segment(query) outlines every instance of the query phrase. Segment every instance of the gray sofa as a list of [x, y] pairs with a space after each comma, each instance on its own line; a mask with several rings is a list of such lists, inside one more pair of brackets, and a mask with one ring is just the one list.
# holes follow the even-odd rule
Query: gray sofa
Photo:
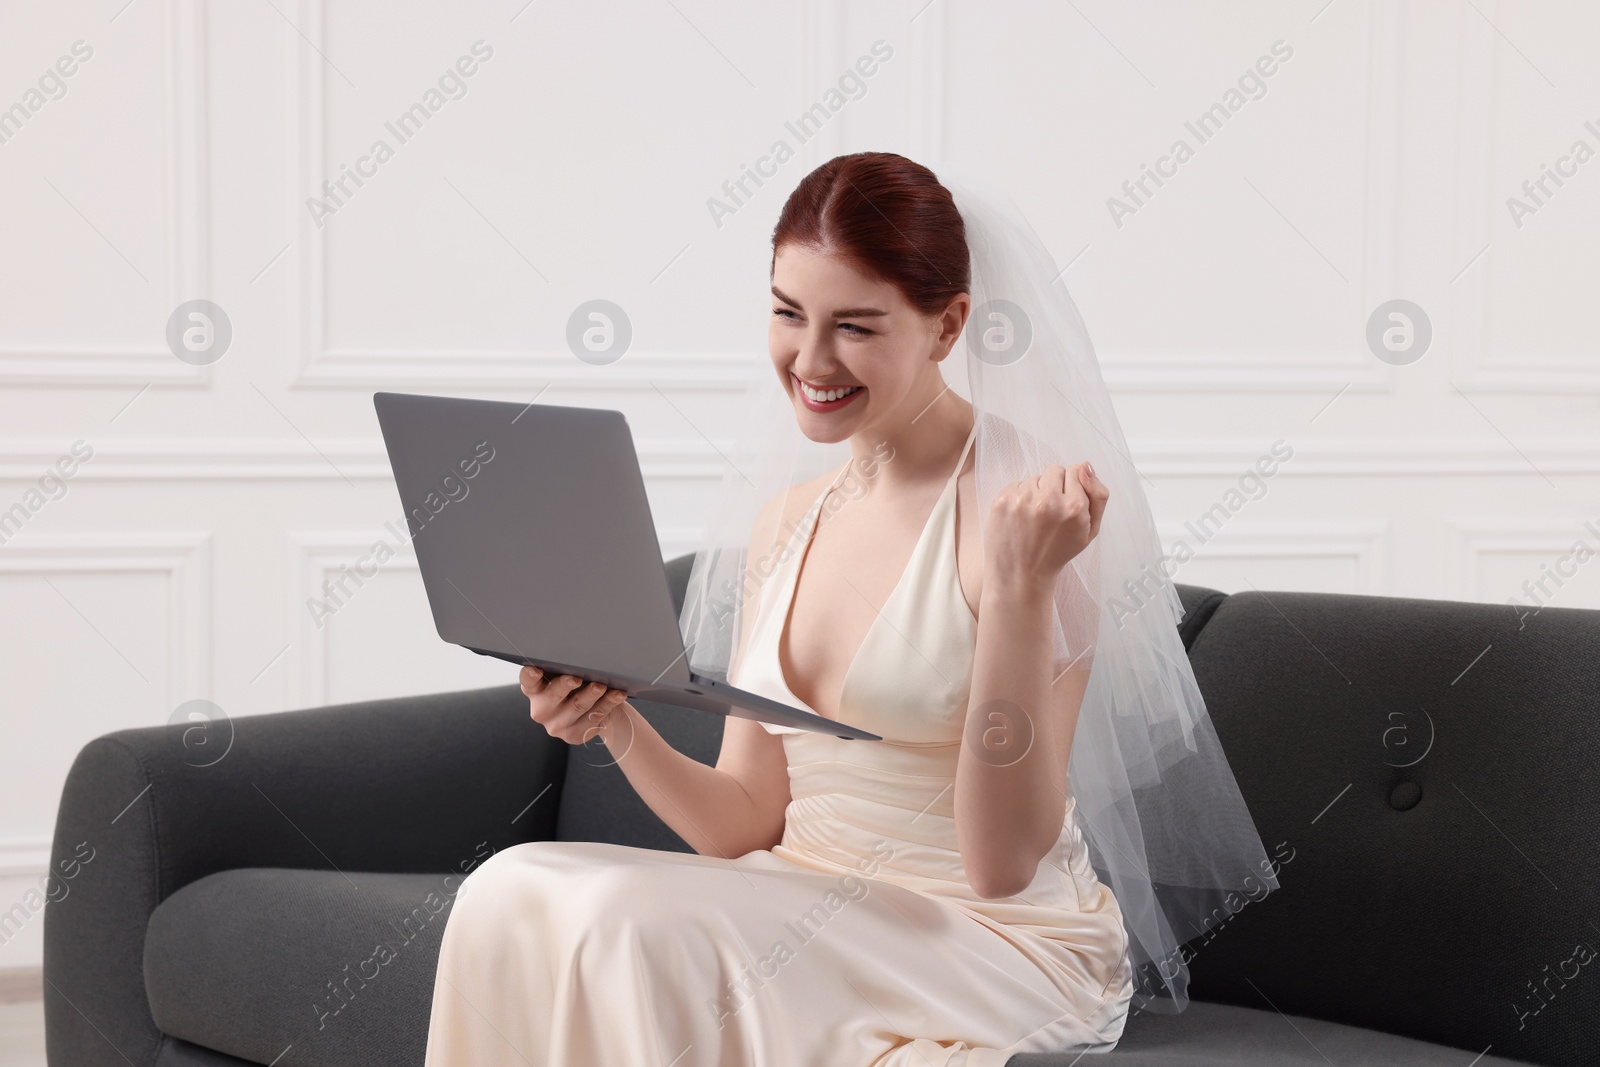
[[[1127, 1066], [1208, 1064], [1543, 1064], [1567, 1067], [1600, 1063], [1600, 790], [1600, 612], [1354, 596], [1250, 592], [1231, 596], [1185, 585], [1182, 634], [1207, 704], [1269, 853], [1283, 857], [1280, 891], [1243, 907], [1207, 939], [1190, 944], [1194, 1003], [1182, 1016], [1133, 1015], [1110, 1062]], [[46, 909], [44, 969], [48, 1059], [52, 1067], [420, 1066], [437, 949], [460, 874], [492, 851], [532, 839], [586, 839], [685, 850], [598, 752], [550, 741], [527, 717], [526, 699], [510, 686], [238, 718], [227, 756], [198, 758], [177, 726], [117, 731], [84, 746], [62, 795], [51, 861], [71, 891]], [[722, 720], [648, 704], [641, 708], [682, 752], [714, 762]], [[1009, 1067], [1066, 1067], [1073, 1057], [1046, 1053], [1014, 1056]], [[688, 558], [668, 567], [681, 597]]]

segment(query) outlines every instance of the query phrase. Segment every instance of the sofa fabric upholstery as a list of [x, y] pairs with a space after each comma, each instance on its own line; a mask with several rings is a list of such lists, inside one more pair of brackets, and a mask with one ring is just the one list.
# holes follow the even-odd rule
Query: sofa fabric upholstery
[[1212, 940], [1194, 945], [1193, 994], [1201, 999], [1286, 1011], [1511, 1057], [1570, 1064], [1600, 1062], [1600, 959], [1582, 964], [1600, 943], [1600, 888], [1595, 877], [1600, 845], [1600, 791], [1594, 789], [1600, 757], [1600, 611], [1547, 609], [1525, 618], [1510, 606], [1349, 595], [1243, 592], [1224, 600], [1190, 649], [1196, 677], [1269, 854], [1284, 845], [1293, 856], [1279, 871], [1281, 890], [1241, 908]]
[[[1595, 908], [1596, 802], [1589, 792], [1600, 736], [1595, 718], [1600, 612], [1548, 610], [1522, 619], [1509, 608], [1388, 598], [1178, 589], [1186, 612], [1178, 626], [1223, 744], [1266, 845], [1293, 850], [1279, 872], [1282, 890], [1242, 908], [1203, 943], [1191, 943], [1194, 1003], [1182, 1016], [1133, 1016], [1111, 1061], [1126, 1064], [1469, 1064], [1550, 1064], [1589, 1064], [1600, 1041], [1600, 978], [1564, 965]], [[227, 757], [200, 768], [176, 727], [120, 731], [90, 742], [75, 761], [63, 794], [51, 864], [88, 840], [97, 854], [45, 915], [47, 1049], [54, 1067], [211, 1067], [421, 1065], [438, 943], [459, 878], [490, 852], [531, 839], [595, 840], [682, 851], [688, 847], [637, 798], [602, 746], [555, 743], [528, 720], [526, 698], [511, 686], [238, 718]], [[717, 758], [722, 719], [643, 702], [638, 707], [678, 749], [709, 765]], [[1015, 1055], [1009, 1067], [1068, 1067], [1071, 1055]], [[674, 597], [682, 598], [690, 556], [668, 563]]]
[[[152, 1017], [144, 979], [145, 931], [158, 904], [210, 874], [247, 867], [447, 874], [469, 859], [484, 840], [496, 847], [553, 836], [567, 746], [530, 727], [525, 696], [511, 686], [237, 718], [228, 755], [204, 768], [184, 747], [182, 728], [174, 726], [119, 731], [89, 742], [74, 761], [63, 789], [52, 852], [53, 870], [85, 840], [96, 850], [65, 898], [46, 907], [44, 919], [44, 1000], [47, 1053], [52, 1064], [82, 1067], [152, 1063], [163, 1038]], [[249, 967], [256, 945], [235, 946], [237, 965]], [[247, 1002], [213, 1024], [228, 1030]]]
[[423, 1062], [436, 961], [448, 911], [463, 875], [428, 875], [245, 867], [214, 873], [184, 887], [156, 907], [147, 930], [144, 965], [153, 1019], [161, 1032], [257, 1063], [373, 1065]]

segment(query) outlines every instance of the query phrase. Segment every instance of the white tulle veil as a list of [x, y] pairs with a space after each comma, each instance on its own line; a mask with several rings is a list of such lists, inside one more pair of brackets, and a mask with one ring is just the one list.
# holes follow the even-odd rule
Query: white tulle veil
[[[980, 531], [997, 490], [1052, 465], [1087, 461], [1112, 493], [1096, 540], [1063, 570], [1055, 589], [1054, 649], [1057, 667], [1092, 665], [1071, 753], [1067, 779], [1095, 871], [1122, 907], [1135, 974], [1134, 1010], [1179, 1013], [1187, 1004], [1189, 974], [1184, 946], [1279, 885], [1220, 745], [1177, 629], [1183, 609], [1166, 569], [1152, 514], [1082, 320], [1045, 245], [998, 184], [974, 171], [936, 168], [964, 221], [971, 258], [971, 313], [965, 334], [940, 367], [946, 383], [974, 406], [978, 429], [975, 464]], [[742, 630], [743, 590], [758, 589], [778, 560], [746, 558], [757, 511], [772, 496], [849, 460], [849, 442], [818, 445], [802, 435], [782, 383], [763, 353], [745, 404], [706, 537], [696, 554], [680, 623], [694, 669], [725, 680]]]

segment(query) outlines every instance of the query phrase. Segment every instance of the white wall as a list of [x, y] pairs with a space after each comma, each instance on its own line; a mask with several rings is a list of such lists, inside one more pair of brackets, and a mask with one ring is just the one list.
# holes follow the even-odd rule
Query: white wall
[[[305, 609], [320, 582], [401, 522], [370, 399], [379, 388], [562, 402], [621, 408], [635, 428], [666, 554], [692, 545], [741, 379], [764, 359], [768, 238], [784, 195], [807, 170], [839, 152], [889, 148], [933, 164], [982, 156], [1000, 164], [1055, 253], [1088, 324], [1169, 544], [1212, 505], [1278, 440], [1294, 450], [1259, 498], [1244, 503], [1177, 578], [1230, 590], [1319, 590], [1500, 601], [1555, 565], [1577, 539], [1600, 550], [1600, 367], [1593, 328], [1600, 161], [1588, 161], [1519, 225], [1506, 202], [1579, 140], [1600, 149], [1600, 79], [1592, 53], [1600, 12], [1585, 3], [1226, 2], [1206, 4], [863, 2], [393, 3], [305, 0], [233, 5], [175, 0], [0, 7], [0, 107], [39, 103], [0, 146], [0, 510], [25, 503], [28, 521], [0, 549], [0, 689], [11, 743], [0, 754], [0, 911], [43, 875], [61, 780], [79, 747], [104, 731], [167, 722], [182, 702], [206, 698], [231, 715], [512, 681], [513, 670], [438, 641], [411, 556], [403, 551], [320, 628]], [[634, 325], [633, 348], [610, 366], [589, 366], [566, 350], [565, 323], [577, 304], [600, 297], [622, 305]], [[224, 308], [234, 332], [226, 354], [204, 367], [177, 360], [164, 339], [174, 307], [203, 296]], [[1414, 365], [1381, 363], [1364, 342], [1368, 315], [1395, 297], [1425, 309], [1434, 341]], [[893, 52], [805, 145], [785, 128], [881, 40]], [[492, 52], [405, 144], [386, 128], [480, 40]], [[1281, 40], [1275, 73], [1203, 144], [1186, 128]], [[718, 226], [706, 203], [780, 139], [797, 153]], [[383, 138], [395, 152], [319, 226], [306, 201]], [[1119, 224], [1107, 202], [1182, 137], [1195, 153]], [[1586, 562], [1554, 595], [1555, 605], [1600, 607], [1600, 562]], [[58, 500], [28, 494], [77, 441], [88, 451]], [[27, 93], [80, 40], [89, 50], [55, 100]], [[0, 947], [0, 969], [38, 963], [37, 916]]]

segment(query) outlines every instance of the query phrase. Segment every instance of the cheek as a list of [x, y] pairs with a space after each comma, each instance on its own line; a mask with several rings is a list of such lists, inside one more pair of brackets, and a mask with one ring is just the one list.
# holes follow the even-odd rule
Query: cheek
[[912, 389], [915, 373], [911, 357], [894, 346], [884, 343], [856, 345], [846, 357], [852, 379], [883, 396], [895, 395]]
[[786, 357], [794, 352], [795, 344], [791, 331], [784, 329], [782, 323], [775, 319], [769, 323], [768, 332], [768, 340], [769, 352], [775, 360]]

